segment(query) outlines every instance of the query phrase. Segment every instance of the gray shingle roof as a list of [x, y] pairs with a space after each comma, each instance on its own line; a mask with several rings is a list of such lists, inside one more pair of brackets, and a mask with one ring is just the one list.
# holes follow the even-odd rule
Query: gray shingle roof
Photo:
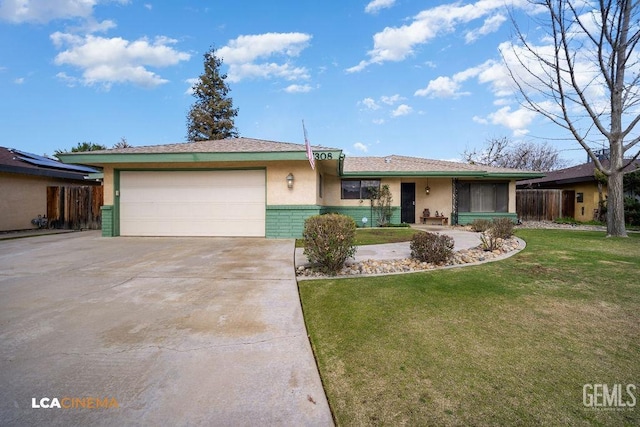
[[516, 173], [531, 172], [515, 169], [500, 168], [481, 165], [412, 157], [392, 155], [384, 157], [345, 157], [343, 171], [347, 173], [372, 172], [428, 172], [451, 173], [477, 172], [500, 173]]
[[[284, 152], [305, 151], [305, 144], [300, 144], [262, 140], [250, 138], [229, 138], [218, 140], [180, 143], [159, 145], [141, 146], [94, 151], [81, 153], [77, 154], [150, 154], [173, 153], [238, 153], [261, 152]], [[313, 151], [334, 150], [339, 150], [320, 146], [312, 146]]]
[[[518, 186], [550, 186], [570, 183], [595, 181], [594, 175], [596, 167], [595, 162], [589, 162], [579, 165], [546, 173], [546, 176], [542, 178], [518, 181]], [[627, 165], [624, 173], [628, 173], [640, 168], [640, 160], [637, 160]], [[609, 168], [609, 160], [603, 160], [602, 163], [605, 168]], [[626, 163], [631, 161], [625, 160]]]

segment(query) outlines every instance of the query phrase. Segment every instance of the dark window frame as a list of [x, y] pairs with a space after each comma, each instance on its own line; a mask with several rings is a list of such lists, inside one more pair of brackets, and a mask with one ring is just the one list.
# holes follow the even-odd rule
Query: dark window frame
[[372, 196], [369, 191], [370, 188], [376, 188], [379, 190], [381, 183], [381, 179], [341, 179], [341, 200], [361, 200], [368, 199]]

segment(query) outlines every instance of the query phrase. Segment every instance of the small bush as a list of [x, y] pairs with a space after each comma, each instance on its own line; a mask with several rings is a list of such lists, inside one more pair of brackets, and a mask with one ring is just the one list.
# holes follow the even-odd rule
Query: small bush
[[410, 224], [406, 223], [402, 223], [396, 224], [388, 223], [386, 224], [381, 226], [381, 227], [390, 228], [410, 228]]
[[494, 218], [492, 222], [491, 229], [491, 233], [493, 237], [503, 239], [507, 239], [511, 237], [513, 233], [514, 224], [511, 219], [507, 218]]
[[411, 252], [411, 256], [419, 261], [437, 264], [445, 263], [452, 257], [454, 245], [453, 238], [447, 235], [441, 235], [436, 233], [422, 232], [414, 235], [410, 244]]
[[352, 257], [356, 251], [355, 242], [356, 224], [354, 220], [347, 216], [339, 214], [325, 214], [309, 217], [305, 222], [303, 235], [304, 241], [304, 253], [312, 264], [316, 264], [321, 271], [326, 274], [333, 275], [337, 274], [344, 265], [347, 258]]
[[491, 221], [484, 219], [475, 219], [470, 225], [472, 231], [477, 232], [484, 232], [488, 230], [491, 226], [492, 225]]
[[498, 249], [499, 243], [499, 239], [493, 235], [492, 230], [487, 230], [489, 231], [483, 232], [480, 236], [481, 244], [483, 251], [492, 251]]
[[627, 196], [624, 201], [625, 218], [626, 224], [633, 225], [640, 225], [640, 201], [632, 197]]

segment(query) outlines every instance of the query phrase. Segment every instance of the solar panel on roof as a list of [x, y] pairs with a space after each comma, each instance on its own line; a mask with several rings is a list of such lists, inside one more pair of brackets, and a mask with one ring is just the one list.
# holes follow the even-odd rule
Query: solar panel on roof
[[18, 158], [26, 162], [34, 165], [47, 167], [66, 170], [82, 172], [87, 173], [92, 173], [99, 172], [95, 169], [90, 167], [85, 166], [64, 164], [55, 160], [46, 157], [24, 152], [17, 150], [11, 150], [15, 153], [18, 154]]

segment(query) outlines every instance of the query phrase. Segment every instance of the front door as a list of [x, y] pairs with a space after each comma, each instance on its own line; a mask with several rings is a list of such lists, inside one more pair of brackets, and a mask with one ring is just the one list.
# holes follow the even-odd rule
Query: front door
[[415, 223], [415, 183], [401, 183], [401, 222], [411, 224]]

